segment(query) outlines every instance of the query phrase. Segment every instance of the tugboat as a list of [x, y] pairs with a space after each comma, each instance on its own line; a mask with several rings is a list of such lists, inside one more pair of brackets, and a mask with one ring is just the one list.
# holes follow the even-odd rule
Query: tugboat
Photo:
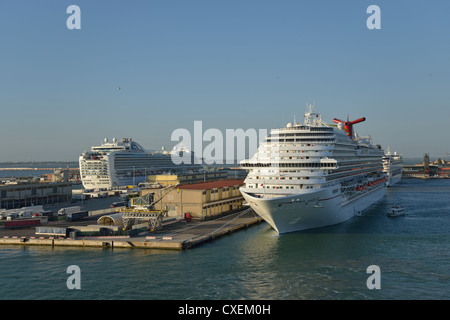
[[401, 216], [405, 214], [405, 210], [402, 206], [395, 204], [389, 210], [387, 215], [390, 217], [394, 217]]

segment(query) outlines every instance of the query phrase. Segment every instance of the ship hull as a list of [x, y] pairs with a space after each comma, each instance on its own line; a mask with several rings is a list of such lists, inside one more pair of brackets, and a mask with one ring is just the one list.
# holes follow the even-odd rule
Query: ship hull
[[311, 229], [323, 227], [338, 224], [346, 221], [357, 215], [374, 203], [380, 200], [385, 194], [387, 186], [383, 185], [368, 191], [367, 191], [349, 201], [343, 201], [341, 193], [337, 195], [332, 193], [332, 188], [323, 189], [319, 191], [303, 194], [267, 199], [255, 197], [242, 190], [241, 192], [247, 202], [257, 214], [263, 218], [272, 228], [280, 234]]
[[402, 175], [401, 174], [394, 176], [390, 177], [388, 183], [388, 187], [392, 186], [396, 184], [401, 181]]

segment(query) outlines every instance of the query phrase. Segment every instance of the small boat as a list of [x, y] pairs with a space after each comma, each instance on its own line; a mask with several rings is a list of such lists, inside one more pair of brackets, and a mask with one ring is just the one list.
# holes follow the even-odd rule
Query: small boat
[[388, 212], [388, 216], [391, 217], [401, 216], [405, 214], [405, 210], [402, 206], [395, 204], [390, 208], [390, 210]]

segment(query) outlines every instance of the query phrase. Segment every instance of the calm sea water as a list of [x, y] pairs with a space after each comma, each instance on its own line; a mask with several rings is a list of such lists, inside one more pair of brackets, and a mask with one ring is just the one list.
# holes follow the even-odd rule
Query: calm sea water
[[28, 177], [34, 177], [39, 178], [43, 176], [43, 174], [49, 174], [54, 172], [53, 170], [49, 170], [43, 169], [41, 170], [18, 170], [20, 171], [12, 170], [4, 170], [0, 171], [0, 178], [8, 178], [13, 177], [17, 178]]
[[[325, 228], [279, 236], [265, 223], [226, 236], [193, 249], [180, 252], [136, 249], [119, 249], [0, 246], [0, 299], [168, 299], [271, 299], [275, 300], [306, 299], [450, 299], [450, 180], [424, 180], [408, 179], [389, 189], [383, 200], [367, 209], [363, 215], [341, 224]], [[81, 272], [81, 290], [69, 290], [66, 285], [67, 269], [71, 265], [79, 265]], [[366, 271], [369, 265], [377, 265], [381, 272], [381, 289], [367, 289], [366, 281], [370, 275]], [[407, 216], [391, 218], [386, 216], [387, 210], [394, 203], [399, 203], [406, 207]]]

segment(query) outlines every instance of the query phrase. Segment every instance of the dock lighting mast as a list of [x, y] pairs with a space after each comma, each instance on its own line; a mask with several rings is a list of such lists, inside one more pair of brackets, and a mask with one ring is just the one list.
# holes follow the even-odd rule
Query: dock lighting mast
[[333, 120], [334, 123], [343, 123], [344, 125], [344, 129], [347, 134], [348, 137], [353, 140], [354, 139], [353, 132], [353, 126], [354, 124], [362, 122], [366, 120], [365, 117], [363, 117], [353, 121], [349, 121], [349, 119], [347, 116], [347, 121], [343, 121], [335, 118]]

